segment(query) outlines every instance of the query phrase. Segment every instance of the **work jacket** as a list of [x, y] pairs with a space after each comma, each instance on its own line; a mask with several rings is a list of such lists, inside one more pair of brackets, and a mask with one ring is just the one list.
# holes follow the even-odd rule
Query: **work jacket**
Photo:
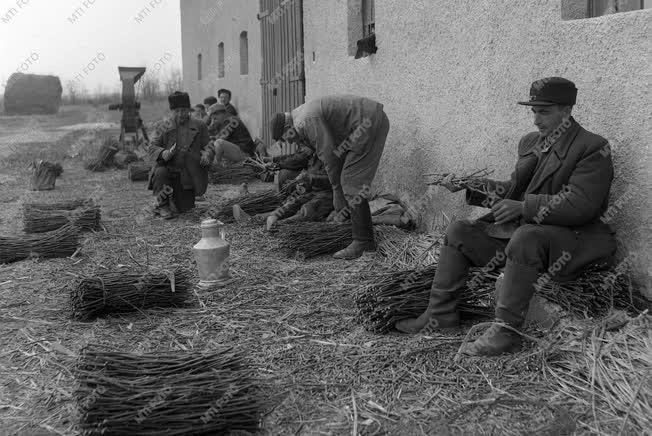
[[[210, 145], [207, 127], [202, 121], [190, 117], [186, 126], [178, 127], [174, 119], [170, 119], [152, 140], [148, 148], [148, 154], [151, 161], [156, 165], [167, 166], [170, 170], [180, 172], [181, 183], [185, 189], [193, 189], [200, 195], [206, 191], [208, 180], [207, 169], [200, 165], [201, 155], [207, 155], [208, 159], [212, 161], [215, 152]], [[161, 156], [163, 151], [172, 147], [176, 143], [176, 151], [171, 160], [167, 162]], [[187, 136], [180, 133], [180, 129], [189, 129]], [[153, 169], [150, 173], [150, 190], [151, 188]]]

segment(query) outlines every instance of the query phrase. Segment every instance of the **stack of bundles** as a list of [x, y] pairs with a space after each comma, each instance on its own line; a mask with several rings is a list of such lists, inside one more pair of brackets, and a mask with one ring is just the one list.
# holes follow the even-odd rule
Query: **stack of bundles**
[[[376, 272], [366, 279], [365, 283], [361, 285], [356, 295], [357, 319], [369, 331], [382, 334], [392, 331], [395, 323], [400, 319], [417, 317], [423, 313], [428, 305], [430, 291], [437, 266], [433, 265], [425, 268], [397, 271]], [[477, 268], [471, 275], [466, 287], [460, 296], [459, 309], [463, 318], [491, 317], [494, 312], [493, 308], [494, 284], [491, 280], [495, 280], [497, 276], [484, 273]], [[481, 276], [487, 276], [481, 280], [477, 280]]]
[[24, 231], [27, 233], [41, 233], [55, 230], [68, 224], [72, 224], [78, 227], [82, 231], [93, 231], [101, 229], [99, 225], [101, 216], [100, 207], [93, 205], [88, 205], [72, 210], [54, 210], [50, 209], [46, 210], [39, 209], [28, 205], [23, 206], [23, 215]]
[[32, 173], [30, 181], [30, 189], [34, 191], [51, 190], [55, 188], [55, 180], [62, 174], [63, 170], [62, 166], [57, 163], [52, 163], [47, 161], [40, 160], [30, 162], [30, 169], [32, 169]]
[[208, 176], [209, 176], [209, 183], [214, 184], [240, 184], [247, 181], [253, 180], [257, 178], [258, 171], [251, 166], [240, 163], [227, 166], [221, 165], [215, 165], [211, 166]]
[[53, 114], [57, 113], [61, 104], [62, 88], [60, 80], [57, 76], [47, 75], [25, 74], [17, 72], [12, 74], [9, 78], [4, 93], [4, 106], [6, 115], [35, 114]]
[[144, 163], [133, 163], [128, 166], [128, 176], [130, 181], [147, 181], [149, 178], [149, 173], [151, 169], [151, 165]]
[[76, 282], [69, 286], [70, 298], [73, 318], [83, 320], [92, 320], [98, 316], [113, 313], [130, 312], [148, 308], [173, 307], [183, 306], [186, 302], [192, 291], [190, 271], [177, 267], [169, 271], [148, 271], [128, 272], [123, 270], [109, 271], [103, 271], [98, 274], [79, 278]]
[[23, 209], [30, 209], [30, 208], [42, 210], [73, 210], [82, 207], [93, 206], [94, 202], [90, 197], [85, 199], [78, 199], [66, 200], [58, 202], [52, 203], [27, 203], [23, 205]]
[[203, 435], [228, 434], [238, 432], [255, 432], [259, 427], [260, 414], [262, 407], [259, 397], [260, 388], [255, 384], [254, 371], [241, 353], [225, 347], [208, 354], [189, 351], [159, 352], [143, 354], [109, 351], [97, 345], [83, 348], [75, 369], [77, 384], [74, 394], [79, 414], [78, 430], [85, 435]]
[[[361, 289], [357, 297], [358, 317], [362, 324], [367, 325], [370, 330], [383, 333], [391, 330], [394, 323], [399, 319], [417, 317], [427, 309], [429, 291], [433, 280], [436, 266], [425, 269], [383, 273], [371, 278]], [[645, 307], [645, 298], [639, 293], [632, 289], [624, 272], [615, 270], [599, 270], [595, 268], [589, 268], [574, 281], [559, 283], [544, 279], [536, 285], [538, 295], [579, 317], [603, 315], [613, 308], [627, 310], [633, 313]], [[477, 315], [491, 315], [492, 300], [498, 275], [495, 271], [488, 272], [476, 268], [469, 277], [462, 297], [460, 311]]]
[[36, 235], [28, 235], [17, 237], [0, 237], [0, 263], [9, 263], [35, 257], [45, 258], [66, 257], [75, 253], [79, 246], [79, 229], [71, 225], [67, 225], [56, 230], [49, 232]]
[[106, 138], [103, 143], [100, 149], [96, 158], [86, 163], [85, 168], [91, 171], [103, 171], [112, 166], [114, 157], [119, 150], [117, 141], [111, 138]]
[[580, 415], [577, 419], [578, 433], [621, 434], [626, 435], [649, 434], [652, 424], [652, 404], [650, 400], [651, 381], [650, 336], [652, 318], [646, 311], [635, 318], [630, 318], [621, 312], [616, 312], [596, 325], [595, 321], [565, 323], [549, 336], [555, 338], [552, 344], [545, 343], [542, 350], [544, 358], [543, 372], [554, 395], [570, 400], [567, 407]]

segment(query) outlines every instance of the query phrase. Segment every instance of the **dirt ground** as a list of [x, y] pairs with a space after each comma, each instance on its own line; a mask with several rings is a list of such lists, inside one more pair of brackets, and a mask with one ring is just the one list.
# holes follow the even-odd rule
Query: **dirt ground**
[[[51, 117], [0, 117], [0, 150], [5, 150], [0, 167], [0, 234], [21, 234], [21, 205], [25, 202], [91, 197], [101, 204], [103, 231], [85, 234], [81, 252], [73, 258], [23, 261], [0, 266], [0, 435], [75, 434], [74, 376], [71, 371], [76, 355], [85, 344], [105, 343], [124, 351], [183, 350], [209, 351], [220, 344], [233, 344], [245, 350], [259, 377], [266, 406], [260, 434], [404, 434], [535, 434], [540, 435], [609, 433], [593, 424], [599, 419], [589, 405], [560, 394], [542, 370], [541, 360], [532, 342], [518, 355], [489, 359], [454, 359], [465, 334], [409, 337], [396, 334], [376, 335], [365, 331], [357, 321], [353, 297], [361, 272], [383, 268], [385, 260], [371, 253], [351, 263], [323, 257], [307, 261], [285, 258], [278, 249], [276, 240], [257, 226], [226, 225], [226, 236], [231, 245], [231, 271], [234, 281], [222, 290], [197, 291], [192, 308], [156, 310], [102, 318], [92, 322], [71, 321], [66, 286], [79, 274], [105, 269], [181, 264], [195, 269], [190, 248], [200, 237], [199, 225], [205, 206], [173, 222], [150, 218], [149, 209], [152, 199], [143, 182], [128, 182], [126, 171], [88, 172], [82, 162], [95, 151], [84, 149], [84, 135], [97, 124], [65, 128], [86, 123], [110, 123], [116, 120], [96, 108], [67, 108], [62, 114]], [[26, 163], [35, 156], [57, 158], [65, 168], [53, 192], [29, 192]], [[222, 198], [236, 195], [237, 186], [210, 186], [207, 203], [214, 206]], [[252, 184], [252, 190], [269, 189], [272, 185]], [[538, 339], [546, 333], [534, 330], [527, 333]], [[635, 429], [625, 426], [622, 434], [635, 434]], [[111, 133], [115, 125], [99, 124]], [[8, 144], [18, 137], [21, 144]]]

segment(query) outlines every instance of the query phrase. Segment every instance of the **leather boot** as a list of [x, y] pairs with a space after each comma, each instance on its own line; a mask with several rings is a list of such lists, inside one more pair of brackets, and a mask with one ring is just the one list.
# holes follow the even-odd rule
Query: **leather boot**
[[470, 262], [461, 252], [451, 246], [443, 245], [440, 251], [439, 261], [430, 293], [429, 305], [425, 312], [417, 318], [404, 319], [397, 322], [394, 327], [401, 332], [414, 334], [426, 329], [430, 331], [437, 331], [455, 329], [459, 327], [459, 313], [457, 307], [459, 293], [465, 284]]
[[350, 208], [351, 214], [352, 233], [353, 241], [348, 247], [335, 253], [333, 257], [339, 259], [354, 259], [360, 257], [365, 251], [375, 251], [376, 248], [370, 209], [367, 199], [360, 199], [358, 204]]
[[[498, 288], [496, 298], [496, 322], [506, 324], [515, 329], [519, 329], [523, 326], [529, 305], [535, 290], [534, 286], [539, 274], [537, 268], [523, 265], [507, 260], [502, 285]], [[521, 335], [510, 329], [494, 324], [482, 335], [475, 341], [467, 346], [463, 350], [465, 354], [481, 356], [492, 356], [519, 351], [522, 343]]]

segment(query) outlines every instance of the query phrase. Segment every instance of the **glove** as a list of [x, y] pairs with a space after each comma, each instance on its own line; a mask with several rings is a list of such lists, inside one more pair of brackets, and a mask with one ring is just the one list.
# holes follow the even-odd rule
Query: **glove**
[[348, 207], [348, 203], [341, 188], [333, 190], [333, 205], [335, 210], [339, 212], [340, 211], [345, 208]]

